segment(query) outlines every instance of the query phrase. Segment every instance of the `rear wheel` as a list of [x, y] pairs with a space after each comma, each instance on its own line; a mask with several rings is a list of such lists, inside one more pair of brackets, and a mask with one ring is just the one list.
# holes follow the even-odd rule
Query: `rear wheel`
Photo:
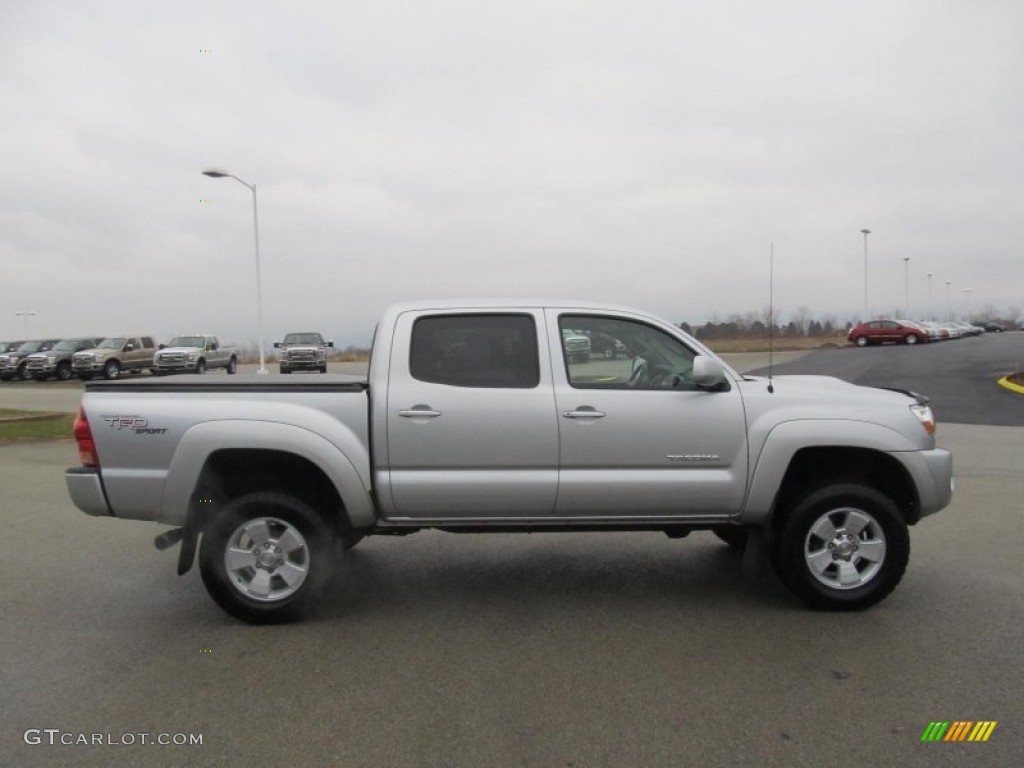
[[238, 367], [237, 359], [235, 357], [231, 357], [226, 370], [228, 375], [233, 375], [237, 373]]
[[204, 532], [200, 549], [200, 566], [202, 578], [207, 591], [222, 609], [236, 618], [255, 624], [280, 623], [298, 619], [321, 592], [334, 570], [335, 540], [328, 526], [315, 510], [303, 501], [287, 494], [262, 490], [231, 500]]
[[893, 499], [871, 487], [853, 483], [828, 485], [810, 492], [797, 502], [782, 523], [773, 551], [773, 561], [780, 579], [795, 595], [813, 608], [828, 610], [856, 610], [868, 607], [884, 599], [902, 579], [909, 559], [909, 537], [906, 525]]

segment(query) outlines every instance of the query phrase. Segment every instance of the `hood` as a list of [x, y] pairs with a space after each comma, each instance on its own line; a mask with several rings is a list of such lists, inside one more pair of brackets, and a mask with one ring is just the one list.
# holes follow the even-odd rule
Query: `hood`
[[157, 351], [158, 355], [166, 353], [185, 353], [202, 351], [203, 347], [187, 347], [177, 346], [175, 347], [166, 347]]

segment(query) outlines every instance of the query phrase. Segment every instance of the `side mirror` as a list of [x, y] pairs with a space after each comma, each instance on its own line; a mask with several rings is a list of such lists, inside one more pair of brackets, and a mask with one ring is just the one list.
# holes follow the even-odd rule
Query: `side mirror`
[[273, 343], [273, 347], [276, 349], [281, 347], [281, 343], [280, 341], [276, 341]]
[[157, 348], [161, 350], [165, 348], [167, 346], [163, 343], [159, 343]]
[[135, 347], [134, 343], [129, 343], [125, 345], [124, 350], [125, 352], [129, 352], [134, 351]]
[[696, 386], [701, 389], [708, 390], [728, 389], [726, 372], [721, 363], [716, 359], [701, 355], [697, 355], [693, 361], [693, 379]]
[[332, 348], [334, 347], [334, 343], [333, 340], [329, 340], [327, 343], [327, 347], [331, 347]]

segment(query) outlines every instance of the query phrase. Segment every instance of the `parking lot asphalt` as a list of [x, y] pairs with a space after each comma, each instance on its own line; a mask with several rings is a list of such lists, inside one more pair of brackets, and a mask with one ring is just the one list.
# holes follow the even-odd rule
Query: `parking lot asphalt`
[[[1001, 426], [1024, 426], [1024, 397], [998, 385], [997, 380], [1007, 374], [1024, 370], [1024, 332], [1012, 332], [951, 340], [932, 344], [871, 346], [863, 348], [849, 347], [816, 350], [809, 354], [774, 366], [774, 375], [810, 374], [835, 376], [857, 384], [905, 389], [928, 395], [938, 421]], [[751, 371], [763, 376], [768, 370], [763, 367]]]
[[[887, 600], [865, 613], [833, 614], [806, 611], [767, 573], [752, 581], [742, 575], [740, 559], [708, 533], [677, 541], [652, 533], [459, 536], [434, 532], [366, 540], [350, 553], [318, 614], [303, 624], [255, 628], [230, 619], [207, 598], [197, 572], [175, 576], [175, 552], [156, 552], [151, 542], [160, 525], [84, 516], [67, 499], [61, 474], [77, 461], [73, 442], [0, 447], [0, 496], [9, 540], [0, 563], [0, 652], [4, 660], [0, 702], [0, 766], [308, 765], [313, 766], [818, 766], [835, 762], [887, 766], [1010, 766], [1024, 753], [1024, 679], [1020, 641], [1024, 633], [1024, 583], [1017, 544], [1024, 535], [1023, 429], [944, 425], [939, 440], [956, 455], [958, 489], [952, 506], [911, 529], [912, 559], [903, 583]], [[935, 720], [994, 720], [999, 724], [985, 744], [920, 743], [925, 728]], [[31, 729], [114, 738], [115, 745], [25, 744]], [[123, 745], [123, 734], [202, 734], [202, 746]]]
[[[706, 532], [677, 542], [655, 533], [459, 536], [431, 531], [403, 538], [370, 538], [350, 552], [318, 613], [302, 624], [256, 628], [229, 619], [207, 598], [197, 572], [175, 576], [176, 550], [160, 553], [151, 544], [162, 525], [88, 517], [72, 507], [64, 488], [62, 470], [78, 463], [73, 441], [0, 446], [0, 507], [9, 538], [0, 561], [0, 652], [4, 661], [0, 700], [0, 766], [142, 766], [290, 764], [347, 766], [816, 766], [826, 763], [915, 766], [1009, 766], [1024, 754], [1024, 583], [1018, 543], [1024, 536], [1024, 428], [951, 424], [939, 426], [939, 443], [954, 452], [957, 488], [951, 507], [911, 528], [911, 561], [903, 582], [883, 604], [856, 614], [815, 613], [798, 605], [768, 572], [745, 578], [738, 557]], [[921, 735], [932, 721], [997, 721], [988, 743], [921, 743]], [[201, 746], [143, 745], [140, 734], [201, 734]], [[81, 386], [28, 383], [0, 388], [0, 393], [61, 391], [76, 404]], [[835, 350], [837, 354], [877, 353], [879, 371], [892, 370], [891, 356], [930, 349]], [[103, 743], [62, 745], [60, 739], [97, 735]], [[46, 729], [59, 731], [56, 744], [45, 743]]]

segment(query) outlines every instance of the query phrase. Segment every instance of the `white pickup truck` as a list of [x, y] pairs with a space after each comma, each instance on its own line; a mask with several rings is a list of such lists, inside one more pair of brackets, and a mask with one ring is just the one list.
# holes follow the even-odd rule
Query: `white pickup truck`
[[222, 346], [216, 336], [208, 335], [175, 336], [168, 344], [155, 353], [151, 372], [154, 376], [175, 373], [187, 373], [204, 374], [210, 369], [223, 368], [230, 376], [238, 371], [238, 350], [228, 346]]
[[[182, 541], [177, 570], [189, 571], [198, 547], [201, 575], [212, 598], [230, 614], [255, 624], [299, 617], [331, 576], [337, 558], [366, 535], [401, 535], [428, 528], [457, 532], [661, 531], [674, 538], [709, 529], [757, 562], [766, 554], [784, 584], [807, 605], [825, 609], [860, 609], [882, 600], [900, 582], [909, 558], [908, 527], [949, 504], [952, 492], [952, 456], [935, 445], [933, 415], [921, 395], [857, 386], [829, 377], [789, 376], [770, 380], [739, 375], [693, 338], [671, 324], [632, 309], [569, 303], [434, 302], [388, 308], [376, 331], [368, 381], [334, 375], [298, 380], [283, 376], [89, 383], [74, 428], [82, 465], [66, 472], [67, 487], [76, 506], [86, 513], [174, 525], [156, 538], [159, 549]], [[563, 342], [564, 330], [612, 339], [621, 354], [570, 365]]]

